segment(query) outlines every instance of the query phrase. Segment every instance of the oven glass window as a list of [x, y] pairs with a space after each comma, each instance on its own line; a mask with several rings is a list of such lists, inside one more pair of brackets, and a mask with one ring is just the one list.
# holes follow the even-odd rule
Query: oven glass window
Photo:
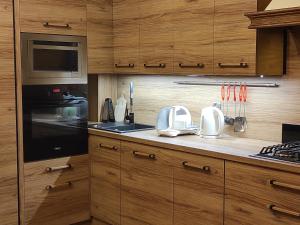
[[33, 70], [36, 71], [53, 71], [74, 72], [78, 72], [78, 51], [76, 50], [66, 50], [50, 49], [36, 48], [34, 49], [33, 50]]

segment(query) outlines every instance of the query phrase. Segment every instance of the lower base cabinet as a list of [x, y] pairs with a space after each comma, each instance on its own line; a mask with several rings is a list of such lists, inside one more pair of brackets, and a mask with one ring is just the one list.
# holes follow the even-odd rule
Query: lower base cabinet
[[300, 225], [300, 175], [269, 169], [232, 162], [226, 162], [225, 193], [225, 225]]
[[121, 225], [173, 225], [173, 185], [172, 168], [168, 164], [168, 157], [162, 149], [128, 142], [122, 142], [121, 147]]
[[76, 156], [42, 161], [29, 163], [25, 163], [24, 168], [24, 225], [67, 225], [87, 220], [90, 218], [89, 201], [89, 183], [88, 160], [88, 155], [82, 155], [80, 156]]
[[224, 182], [224, 160], [223, 160], [177, 152], [172, 153], [174, 168], [174, 225], [223, 225]]
[[91, 215], [95, 218], [95, 222], [92, 224], [107, 225], [120, 225], [120, 156], [120, 141], [112, 139], [104, 138], [100, 138], [96, 136], [90, 136], [89, 139], [90, 164], [91, 174]]
[[94, 218], [93, 225], [195, 225], [223, 225], [224, 187], [224, 160], [217, 159], [173, 151], [165, 149], [129, 142], [116, 140], [108, 138], [90, 135], [89, 139], [89, 143], [91, 170], [91, 213]]

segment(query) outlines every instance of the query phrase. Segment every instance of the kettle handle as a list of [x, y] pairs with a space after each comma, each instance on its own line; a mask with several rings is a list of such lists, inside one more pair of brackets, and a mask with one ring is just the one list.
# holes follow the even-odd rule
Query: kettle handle
[[216, 112], [218, 116], [218, 132], [217, 132], [219, 136], [221, 134], [224, 128], [225, 123], [224, 120], [224, 115], [222, 111], [215, 107], [213, 108], [214, 112]]

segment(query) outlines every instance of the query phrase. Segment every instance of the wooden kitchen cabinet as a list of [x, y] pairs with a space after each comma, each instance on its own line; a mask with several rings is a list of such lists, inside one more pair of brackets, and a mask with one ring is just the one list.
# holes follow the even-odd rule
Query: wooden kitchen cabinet
[[149, 1], [140, 1], [140, 60], [140, 73], [145, 74], [169, 74], [173, 73], [173, 61], [174, 39], [174, 27], [172, 21], [174, 11], [174, 7], [173, 0], [153, 0]]
[[224, 160], [184, 153], [176, 152], [172, 152], [172, 163], [174, 167], [174, 225], [223, 225], [224, 187]]
[[56, 224], [67, 225], [84, 221], [90, 218], [89, 205], [89, 183], [88, 160], [88, 155], [81, 155], [79, 156], [75, 156], [28, 163], [24, 163], [24, 217], [23, 224], [28, 225], [58, 225]]
[[174, 0], [173, 3], [175, 8], [174, 10], [172, 22], [174, 26], [174, 73], [179, 74], [213, 74], [213, 41], [214, 33], [213, 35], [214, 19], [214, 1], [208, 0], [197, 0], [193, 1], [179, 0]]
[[173, 225], [173, 184], [172, 169], [169, 165], [168, 158], [163, 149], [127, 142], [122, 142], [121, 145], [122, 150], [121, 153], [121, 225], [139, 225], [143, 224], [152, 225]]
[[113, 44], [112, 40], [113, 36], [112, 21], [112, 0], [87, 0], [87, 36], [88, 58], [88, 74], [113, 73]]
[[86, 0], [23, 0], [19, 0], [19, 8], [20, 26], [21, 32], [38, 33], [54, 34], [71, 35], [75, 35], [86, 36]]
[[217, 75], [256, 75], [256, 30], [248, 29], [249, 21], [244, 15], [247, 12], [257, 11], [257, 0], [249, 0], [246, 2], [243, 0], [215, 0], [214, 34], [214, 73]]
[[14, 49], [14, 38], [13, 15], [13, 1], [9, 0], [2, 0], [0, 3], [0, 13], [1, 17], [0, 22], [0, 81], [0, 201], [0, 215], [1, 225], [18, 225], [18, 196], [17, 163], [16, 116], [15, 93]]
[[299, 174], [290, 173], [253, 166], [230, 162], [226, 162], [225, 171], [226, 169], [225, 186], [225, 225], [250, 225], [257, 224], [280, 225], [295, 225], [300, 223], [300, 178]]
[[140, 17], [140, 13], [139, 0], [113, 0], [113, 35], [114, 57], [114, 73], [138, 73], [140, 65], [139, 62], [139, 47]]
[[121, 192], [120, 185], [120, 141], [112, 139], [101, 137], [93, 136], [89, 136], [89, 147], [91, 162], [91, 212], [92, 216], [98, 220], [100, 224], [120, 225], [120, 193]]

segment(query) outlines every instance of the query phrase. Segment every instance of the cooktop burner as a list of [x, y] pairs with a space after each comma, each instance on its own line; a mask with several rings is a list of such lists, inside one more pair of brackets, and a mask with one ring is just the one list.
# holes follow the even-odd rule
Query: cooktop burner
[[296, 163], [300, 163], [300, 142], [298, 141], [296, 142], [294, 142], [266, 147], [265, 147], [261, 150], [259, 154], [258, 154], [254, 156], [260, 157], [273, 159], [287, 161]]

